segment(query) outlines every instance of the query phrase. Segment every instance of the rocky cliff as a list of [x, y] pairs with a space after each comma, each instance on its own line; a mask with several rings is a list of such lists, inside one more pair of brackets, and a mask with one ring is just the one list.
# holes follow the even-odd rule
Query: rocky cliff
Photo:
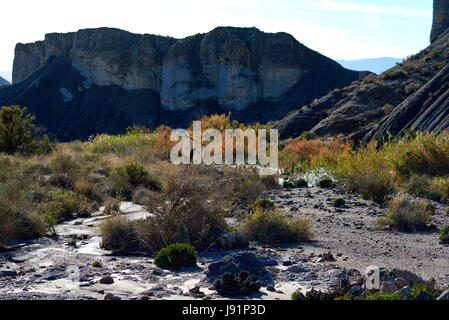
[[15, 51], [13, 85], [0, 91], [0, 103], [26, 105], [39, 121], [60, 139], [85, 138], [89, 135], [104, 132], [116, 133], [124, 131], [128, 125], [142, 124], [154, 127], [161, 124], [176, 126], [188, 126], [190, 121], [206, 114], [232, 111], [235, 119], [248, 122], [277, 120], [299, 105], [305, 104], [335, 88], [344, 86], [361, 77], [361, 73], [345, 69], [337, 63], [306, 47], [286, 33], [268, 34], [253, 28], [219, 27], [206, 34], [200, 34], [183, 39], [179, 39], [150, 35], [139, 35], [120, 30], [106, 28], [81, 30], [74, 33], [45, 35], [45, 40], [29, 44], [18, 44]]
[[[281, 138], [294, 138], [300, 135], [305, 131], [312, 131], [321, 136], [343, 134], [356, 141], [363, 139], [366, 142], [386, 136], [388, 131], [392, 134], [400, 134], [408, 129], [417, 129], [425, 131], [437, 131], [447, 127], [447, 118], [444, 112], [445, 105], [432, 105], [437, 102], [436, 98], [445, 92], [444, 77], [441, 73], [449, 62], [449, 32], [447, 28], [443, 33], [439, 34], [429, 47], [378, 76], [371, 75], [344, 88], [334, 90], [325, 96], [290, 113], [274, 125], [280, 130]], [[419, 94], [421, 88], [432, 98], [427, 99]], [[428, 106], [432, 111], [424, 111]], [[404, 111], [406, 115], [400, 116]]]
[[449, 0], [434, 0], [434, 4], [433, 23], [430, 38], [431, 42], [435, 41], [439, 36], [449, 28]]

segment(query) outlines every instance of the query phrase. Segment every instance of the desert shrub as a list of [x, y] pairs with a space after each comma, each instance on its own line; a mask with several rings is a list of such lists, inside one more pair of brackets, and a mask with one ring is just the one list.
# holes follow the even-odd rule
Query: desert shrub
[[154, 262], [158, 267], [168, 269], [173, 269], [185, 267], [189, 267], [196, 266], [198, 254], [194, 247], [189, 244], [172, 244], [167, 247], [159, 251], [156, 258]]
[[340, 207], [344, 207], [346, 205], [346, 201], [344, 199], [340, 198], [337, 198], [333, 200], [333, 207], [340, 208]]
[[269, 244], [292, 243], [297, 243], [307, 241], [311, 238], [311, 230], [310, 222], [302, 217], [295, 220], [288, 220], [279, 210], [264, 210], [260, 208], [256, 208], [250, 213], [248, 218], [244, 222], [241, 228], [241, 232], [249, 241], [258, 241]]
[[119, 135], [115, 136], [109, 135], [98, 135], [87, 144], [87, 149], [95, 153], [102, 153], [100, 154], [112, 153], [120, 155], [125, 155], [135, 153], [135, 151], [140, 149], [144, 149], [148, 152], [151, 152], [151, 150], [155, 145], [156, 136], [146, 133], [130, 132], [126, 135]]
[[291, 181], [287, 180], [283, 182], [283, 188], [287, 189], [291, 189], [295, 187], [295, 184]]
[[280, 165], [285, 169], [292, 174], [296, 172], [301, 172], [303, 173], [316, 168], [330, 166], [336, 164], [341, 156], [347, 154], [352, 154], [352, 145], [350, 142], [346, 142], [340, 137], [332, 141], [308, 140], [291, 140], [287, 146], [280, 152]]
[[120, 198], [108, 197], [105, 201], [103, 213], [105, 215], [112, 215], [121, 214], [120, 205], [122, 201], [122, 199]]
[[136, 223], [127, 219], [122, 216], [114, 216], [104, 220], [100, 226], [102, 242], [102, 247], [106, 249], [112, 250], [116, 250], [122, 253], [134, 249], [138, 247], [138, 241], [136, 227]]
[[319, 187], [324, 189], [331, 188], [335, 187], [335, 184], [333, 180], [329, 178], [324, 178], [318, 182], [318, 185]]
[[150, 196], [151, 192], [151, 191], [143, 187], [139, 187], [133, 192], [132, 201], [135, 203], [139, 204], [143, 204], [147, 202]]
[[250, 207], [252, 209], [258, 208], [267, 209], [274, 209], [275, 203], [271, 199], [265, 198], [264, 198], [256, 200]]
[[417, 189], [420, 189], [429, 190], [430, 184], [428, 176], [413, 174], [403, 183], [405, 191], [411, 194], [416, 194]]
[[433, 49], [432, 52], [431, 51], [433, 57], [439, 57], [441, 54], [442, 53], [441, 50], [437, 49]]
[[438, 178], [434, 178], [431, 182], [432, 187], [431, 188], [435, 190], [442, 195], [442, 198], [447, 201], [448, 199], [449, 201], [449, 178], [447, 177], [436, 177]]
[[383, 154], [378, 152], [376, 143], [370, 143], [367, 147], [359, 150], [356, 154], [344, 155], [335, 167], [329, 169], [347, 186], [349, 190], [363, 195], [365, 199], [381, 203], [386, 201], [388, 197], [394, 190], [395, 177], [392, 171], [386, 169], [388, 166]]
[[404, 300], [404, 298], [399, 294], [390, 294], [379, 292], [377, 292], [373, 294], [367, 296], [367, 300], [380, 300], [384, 301], [391, 300]]
[[315, 140], [319, 138], [318, 136], [315, 132], [309, 131], [305, 131], [297, 138], [300, 140]]
[[386, 116], [387, 115], [389, 114], [396, 108], [392, 105], [387, 103], [387, 104], [384, 105], [382, 109], [382, 110]]
[[74, 156], [67, 154], [60, 154], [53, 158], [50, 162], [50, 168], [53, 174], [61, 175], [65, 175], [69, 177], [71, 177], [79, 170], [80, 164]]
[[378, 222], [380, 227], [386, 226], [403, 231], [414, 231], [426, 229], [428, 223], [432, 218], [432, 211], [428, 206], [427, 201], [415, 199], [405, 194], [399, 194], [389, 202], [389, 212], [387, 217], [378, 219]]
[[52, 149], [49, 140], [47, 136], [40, 137], [40, 131], [34, 124], [35, 117], [25, 113], [27, 113], [27, 109], [16, 106], [12, 106], [8, 107], [2, 107], [0, 110], [0, 152], [30, 154], [46, 154], [50, 153]]
[[91, 199], [94, 195], [95, 185], [93, 181], [88, 180], [84, 178], [81, 179], [75, 183], [75, 192], [77, 192], [79, 194]]
[[96, 268], [100, 268], [102, 267], [102, 263], [98, 261], [96, 261], [92, 263], [92, 267]]
[[449, 226], [446, 227], [440, 231], [440, 241], [444, 244], [449, 244]]
[[144, 187], [153, 190], [161, 190], [161, 183], [159, 179], [155, 176], [150, 174], [144, 167], [136, 163], [132, 163], [127, 165], [113, 169], [112, 171], [107, 174], [107, 177], [113, 186], [114, 189], [117, 194], [122, 194], [126, 192], [129, 192], [133, 189], [139, 187]]
[[308, 182], [304, 179], [299, 179], [295, 181], [295, 187], [300, 188], [307, 188], [308, 186]]
[[139, 237], [145, 250], [157, 251], [173, 243], [189, 243], [200, 249], [209, 246], [213, 241], [217, 240], [226, 227], [226, 223], [224, 219], [224, 208], [230, 201], [224, 186], [221, 191], [213, 172], [208, 174], [200, 172], [202, 168], [190, 167], [181, 174], [170, 177], [161, 192], [152, 192], [144, 205], [155, 215], [139, 223]]
[[442, 197], [441, 193], [433, 191], [430, 191], [426, 189], [422, 188], [418, 188], [414, 190], [413, 194], [423, 198], [427, 198], [434, 201], [441, 201]]
[[273, 190], [280, 189], [280, 186], [278, 182], [278, 177], [274, 175], [270, 175], [266, 176], [261, 176], [260, 178], [262, 183], [268, 191], [269, 190]]
[[436, 291], [432, 290], [425, 285], [423, 284], [418, 284], [413, 287], [411, 292], [409, 293], [409, 297], [410, 297], [415, 300], [419, 300], [421, 295], [424, 293], [427, 296], [432, 300], [436, 300], [436, 299], [438, 296]]
[[439, 176], [443, 176], [449, 174], [449, 133], [445, 132], [438, 135], [427, 133], [418, 133], [402, 139], [396, 143], [387, 144], [385, 152], [398, 174], [402, 176], [409, 176], [413, 174], [422, 175], [427, 175], [432, 177]]
[[55, 212], [55, 219], [62, 219], [73, 215], [78, 210], [79, 206], [79, 200], [76, 196], [71, 193], [67, 192], [57, 189], [51, 193], [52, 202], [59, 206], [60, 210]]
[[92, 204], [85, 198], [79, 198], [79, 201], [77, 211], [77, 217], [89, 217], [94, 212], [94, 208]]
[[48, 226], [46, 223], [45, 218], [36, 212], [33, 205], [22, 188], [14, 184], [8, 183], [2, 183], [0, 186], [0, 242], [6, 242], [17, 239], [29, 239], [38, 237], [45, 234]]
[[302, 294], [301, 289], [297, 289], [296, 291], [292, 293], [291, 298], [291, 300], [297, 301], [301, 300], [305, 300], [305, 296]]
[[357, 300], [356, 297], [348, 292], [344, 295], [339, 297], [337, 297], [333, 300], [338, 301], [350, 301]]

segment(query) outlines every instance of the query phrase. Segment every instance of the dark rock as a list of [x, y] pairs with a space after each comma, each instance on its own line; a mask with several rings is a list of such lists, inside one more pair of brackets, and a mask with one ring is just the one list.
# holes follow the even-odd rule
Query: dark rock
[[225, 250], [230, 250], [246, 248], [249, 246], [249, 242], [245, 238], [240, 235], [235, 233], [230, 233], [228, 232], [223, 234], [217, 242], [218, 247]]
[[121, 298], [112, 294], [106, 294], [104, 298], [104, 300], [117, 301], [121, 300]]
[[261, 285], [259, 281], [252, 281], [249, 272], [240, 272], [239, 276], [235, 276], [231, 273], [225, 273], [220, 280], [215, 281], [212, 288], [217, 291], [220, 295], [227, 296], [246, 296], [252, 293], [259, 292]]
[[100, 281], [101, 284], [112, 284], [114, 283], [114, 279], [110, 276], [108, 276], [101, 278]]
[[209, 281], [213, 281], [218, 280], [226, 273], [230, 273], [237, 277], [242, 271], [248, 272], [253, 278], [262, 279], [266, 277], [270, 278], [270, 273], [266, 270], [265, 266], [258, 256], [252, 252], [240, 252], [230, 254], [224, 257], [218, 261], [210, 264], [207, 272], [207, 276]]
[[1, 270], [0, 272], [0, 276], [5, 277], [17, 277], [18, 273], [16, 271], [6, 270]]
[[267, 287], [267, 291], [274, 292], [276, 292], [276, 290], [274, 286], [272, 285], [268, 285]]

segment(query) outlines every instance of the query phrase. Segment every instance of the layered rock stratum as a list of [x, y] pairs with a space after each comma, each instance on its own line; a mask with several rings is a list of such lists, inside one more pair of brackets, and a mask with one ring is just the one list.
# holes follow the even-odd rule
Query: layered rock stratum
[[206, 114], [232, 111], [235, 119], [250, 122], [265, 122], [279, 119], [292, 109], [309, 102], [333, 89], [347, 85], [365, 74], [345, 69], [332, 60], [306, 47], [286, 33], [265, 33], [255, 28], [219, 27], [206, 34], [200, 34], [182, 39], [150, 35], [133, 34], [122, 30], [105, 28], [81, 30], [73, 33], [46, 35], [44, 41], [16, 45], [12, 87], [0, 91], [0, 104], [24, 104], [48, 130], [61, 140], [82, 139], [100, 132], [115, 133], [122, 132], [130, 125], [145, 125], [153, 127], [162, 124], [177, 126], [188, 126], [192, 120]]

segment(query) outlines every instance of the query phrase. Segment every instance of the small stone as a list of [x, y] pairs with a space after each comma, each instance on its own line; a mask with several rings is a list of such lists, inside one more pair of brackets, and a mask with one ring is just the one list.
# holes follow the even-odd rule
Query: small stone
[[291, 266], [293, 264], [292, 261], [288, 260], [284, 260], [282, 263], [283, 266]]
[[275, 287], [272, 285], [268, 285], [267, 287], [267, 291], [274, 292], [276, 291]]
[[104, 298], [104, 300], [117, 301], [121, 300], [121, 298], [117, 296], [115, 296], [112, 294], [106, 294]]
[[114, 283], [114, 279], [110, 276], [108, 276], [101, 278], [100, 281], [101, 284], [112, 284]]

